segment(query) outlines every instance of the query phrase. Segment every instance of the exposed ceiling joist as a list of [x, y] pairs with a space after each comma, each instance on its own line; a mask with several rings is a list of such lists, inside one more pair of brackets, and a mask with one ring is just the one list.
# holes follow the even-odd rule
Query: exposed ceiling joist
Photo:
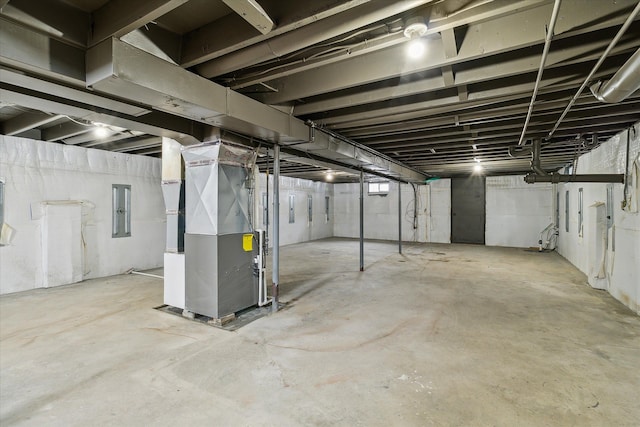
[[278, 20], [278, 26], [269, 33], [256, 35], [255, 29], [239, 16], [236, 14], [228, 15], [184, 36], [183, 54], [181, 64], [185, 68], [194, 66], [244, 48], [279, 35], [283, 34], [346, 11], [369, 2], [369, 0], [351, 0], [340, 2], [333, 0], [315, 0], [311, 2], [296, 2], [297, 7], [303, 6], [307, 8], [305, 13], [298, 9], [292, 10], [290, 16], [285, 16]]
[[136, 29], [148, 24], [161, 16], [187, 2], [189, 0], [111, 0], [92, 14], [92, 25], [88, 45], [93, 46], [111, 37], [120, 37]]
[[286, 33], [238, 51], [197, 66], [196, 69], [199, 74], [205, 77], [210, 78], [221, 75], [246, 67], [270, 60], [274, 60], [303, 48], [308, 45], [319, 43], [340, 35], [360, 28], [371, 22], [383, 20], [428, 2], [430, 0], [407, 0], [400, 2], [392, 2], [388, 3], [372, 2], [350, 10], [338, 15], [314, 22], [294, 32]]
[[[540, 53], [531, 52], [531, 55], [515, 57], [501, 61], [501, 65], [498, 69], [489, 61], [485, 64], [458, 70], [455, 74], [455, 78], [450, 66], [444, 66], [442, 75], [436, 71], [425, 73], [423, 78], [406, 83], [400, 83], [386, 87], [360, 91], [352, 94], [340, 95], [326, 99], [304, 103], [295, 107], [294, 111], [299, 115], [307, 115], [360, 105], [381, 102], [394, 98], [421, 94], [448, 88], [456, 84], [467, 85], [534, 72], [537, 68], [535, 62]], [[550, 52], [547, 62], [548, 66], [543, 80], [542, 87], [548, 86], [554, 83], [552, 79], [559, 72], [548, 74], [552, 70], [561, 68], [561, 75], [554, 80], [561, 82], [562, 74], [566, 75], [566, 68], [574, 64], [582, 68], [584, 62], [598, 59], [600, 53], [609, 43], [605, 40], [596, 39], [585, 41]], [[636, 37], [640, 37], [640, 32], [633, 32], [614, 49], [612, 56], [623, 54], [633, 49], [637, 44]], [[500, 79], [494, 85], [496, 89], [500, 87]], [[512, 88], [508, 88], [509, 93], [513, 93]], [[640, 31], [640, 24], [636, 27]], [[448, 76], [444, 76], [446, 70]]]
[[[438, 68], [444, 66], [478, 59], [508, 51], [542, 43], [545, 38], [545, 27], [548, 22], [552, 4], [545, 4], [533, 9], [504, 16], [484, 22], [469, 24], [465, 38], [461, 40], [457, 57], [447, 59], [441, 37], [430, 36], [425, 40], [426, 50], [429, 54], [429, 61], [415, 61], [405, 60], [404, 45], [399, 45], [369, 54], [320, 67], [288, 77], [286, 81], [277, 79], [267, 82], [278, 91], [262, 95], [259, 99], [268, 104], [279, 104], [347, 88]], [[577, 0], [564, 0], [561, 12], [557, 39], [570, 34], [575, 35], [583, 33], [593, 20], [592, 9], [584, 7], [584, 2]], [[614, 26], [624, 21], [625, 17], [623, 12], [627, 10], [631, 1], [625, 0], [607, 6], [606, 14], [613, 17], [600, 25]], [[598, 7], [600, 2], [594, 2], [594, 7]]]
[[61, 116], [46, 113], [38, 111], [34, 111], [30, 112], [26, 112], [16, 117], [4, 122], [2, 125], [2, 133], [6, 135], [16, 135], [59, 119]]
[[273, 21], [258, 2], [254, 0], [223, 0], [225, 4], [233, 10], [262, 34], [268, 34], [275, 26]]

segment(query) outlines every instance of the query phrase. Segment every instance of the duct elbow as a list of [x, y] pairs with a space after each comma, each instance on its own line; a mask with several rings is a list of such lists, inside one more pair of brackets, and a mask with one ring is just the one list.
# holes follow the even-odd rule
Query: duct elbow
[[605, 82], [600, 81], [590, 86], [591, 93], [600, 101], [606, 103], [617, 103], [622, 101], [640, 89], [640, 49], [638, 49], [631, 57], [615, 74], [611, 79]]

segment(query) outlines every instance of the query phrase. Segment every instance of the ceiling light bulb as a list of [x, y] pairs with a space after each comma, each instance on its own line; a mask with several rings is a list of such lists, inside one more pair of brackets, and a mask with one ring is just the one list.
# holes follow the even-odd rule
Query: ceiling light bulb
[[104, 127], [99, 127], [96, 127], [94, 131], [94, 135], [99, 138], [105, 138], [109, 133], [108, 129]]
[[482, 165], [478, 164], [476, 164], [473, 169], [473, 170], [475, 173], [479, 173], [482, 172], [483, 168]]
[[327, 181], [332, 181], [333, 179], [334, 178], [332, 173], [327, 173], [326, 178]]
[[479, 158], [475, 157], [474, 156], [474, 161], [478, 163], [482, 162], [481, 161]]
[[425, 47], [423, 41], [418, 38], [410, 41], [407, 48], [407, 55], [412, 59], [418, 59], [422, 57], [425, 51]]

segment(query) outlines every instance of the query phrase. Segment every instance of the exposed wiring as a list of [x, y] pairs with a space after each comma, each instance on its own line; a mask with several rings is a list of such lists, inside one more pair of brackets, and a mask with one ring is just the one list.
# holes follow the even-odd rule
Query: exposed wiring
[[[314, 59], [318, 59], [338, 52], [348, 52], [357, 46], [381, 40], [387, 37], [395, 35], [402, 31], [391, 31], [377, 37], [354, 43], [339, 45], [334, 44], [339, 43], [367, 32], [375, 30], [386, 25], [382, 25], [374, 28], [364, 30], [332, 43], [322, 44], [309, 47], [295, 52], [295, 53], [273, 59], [259, 64], [261, 66], [266, 66], [270, 64], [280, 63], [280, 64], [263, 70], [243, 75], [238, 78], [233, 77], [227, 79], [227, 82], [240, 82], [243, 80], [259, 77], [277, 70], [304, 63]], [[305, 52], [322, 47], [328, 47], [330, 48], [290, 62], [282, 63], [283, 61], [287, 61]]]
[[62, 116], [73, 122], [79, 125], [89, 127], [93, 127], [96, 126], [92, 123], [86, 122], [82, 122], [72, 118], [72, 117], [65, 115]]
[[[493, 0], [479, 0], [471, 3], [462, 8], [447, 14], [441, 17], [433, 17], [429, 19], [429, 23], [437, 22], [448, 19], [460, 14], [471, 10], [477, 7], [493, 2]], [[439, 4], [444, 2], [446, 0], [442, 0], [434, 4], [435, 5]]]

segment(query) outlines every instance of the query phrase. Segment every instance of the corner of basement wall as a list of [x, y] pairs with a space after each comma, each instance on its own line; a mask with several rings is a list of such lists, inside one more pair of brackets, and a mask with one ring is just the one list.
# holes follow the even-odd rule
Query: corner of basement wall
[[[88, 279], [120, 274], [132, 268], [146, 269], [162, 267], [165, 238], [165, 212], [161, 189], [161, 160], [155, 158], [124, 154], [14, 137], [0, 136], [0, 175], [5, 181], [4, 221], [16, 231], [9, 245], [0, 247], [0, 295], [42, 287], [61, 285]], [[131, 186], [131, 237], [112, 238], [112, 184], [126, 184]]]
[[[594, 150], [579, 157], [576, 174], [624, 174], [627, 162], [627, 136], [629, 173], [627, 181], [627, 192], [632, 203], [630, 208], [622, 209], [622, 203], [624, 199], [625, 184], [587, 183], [558, 184], [560, 221], [558, 252], [586, 275], [589, 284], [608, 291], [611, 295], [636, 313], [640, 314], [640, 245], [640, 214], [638, 210], [640, 159], [640, 122], [629, 129], [619, 133]], [[613, 227], [602, 233], [603, 209], [606, 211], [608, 185], [612, 189], [613, 201]], [[583, 225], [579, 230], [579, 192], [581, 188], [583, 197]]]
[[553, 185], [548, 183], [527, 184], [524, 180], [524, 175], [513, 175], [509, 176], [495, 176], [486, 178], [486, 212], [485, 245], [490, 246], [515, 247], [525, 248], [537, 246], [540, 232], [553, 222]]

